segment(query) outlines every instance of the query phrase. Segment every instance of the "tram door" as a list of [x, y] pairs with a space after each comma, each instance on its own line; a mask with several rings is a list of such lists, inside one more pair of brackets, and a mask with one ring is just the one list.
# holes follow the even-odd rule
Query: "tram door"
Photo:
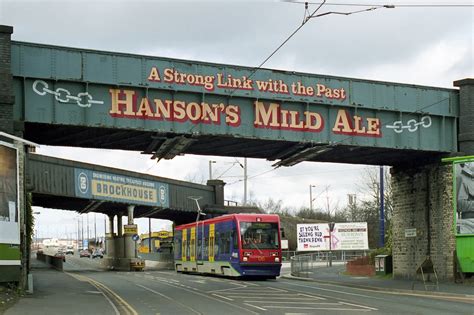
[[198, 222], [197, 227], [196, 233], [197, 237], [197, 242], [196, 261], [198, 265], [202, 265], [203, 264], [204, 256], [204, 245], [205, 247], [204, 240], [205, 237], [204, 232], [204, 223], [202, 222]]
[[214, 224], [210, 224], [209, 227], [209, 247], [208, 251], [209, 255], [209, 262], [214, 262], [214, 255], [215, 255], [214, 251], [215, 247], [214, 248], [215, 240], [215, 226]]

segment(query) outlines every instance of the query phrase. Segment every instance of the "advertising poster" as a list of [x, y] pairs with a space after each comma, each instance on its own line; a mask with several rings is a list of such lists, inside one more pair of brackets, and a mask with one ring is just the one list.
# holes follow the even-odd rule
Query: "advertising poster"
[[462, 163], [455, 164], [456, 194], [456, 226], [457, 234], [474, 234], [474, 162], [468, 162]]
[[311, 224], [297, 224], [297, 251], [320, 251], [339, 250], [368, 250], [368, 231], [366, 222], [352, 222], [348, 223], [336, 223], [330, 237], [329, 225], [327, 223]]
[[20, 235], [18, 209], [18, 171], [17, 150], [9, 144], [3, 143], [0, 142], [0, 243], [7, 244], [20, 244]]

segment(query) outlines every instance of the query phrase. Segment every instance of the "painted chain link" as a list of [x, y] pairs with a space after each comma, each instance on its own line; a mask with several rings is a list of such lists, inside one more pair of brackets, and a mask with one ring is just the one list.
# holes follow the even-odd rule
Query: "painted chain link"
[[418, 130], [418, 127], [428, 128], [432, 125], [432, 121], [430, 116], [423, 116], [419, 122], [418, 122], [414, 119], [408, 120], [406, 126], [405, 124], [404, 126], [402, 121], [396, 121], [391, 125], [386, 125], [385, 127], [390, 129], [394, 129], [392, 130], [397, 133], [401, 133], [406, 129], [410, 132], [414, 132]]
[[[92, 104], [104, 104], [104, 102], [102, 101], [93, 100], [92, 95], [87, 92], [82, 92], [77, 94], [77, 96], [73, 96], [67, 89], [62, 88], [58, 88], [55, 90], [50, 90], [48, 83], [42, 80], [36, 80], [33, 84], [33, 91], [41, 96], [48, 94], [54, 95], [57, 101], [63, 103], [69, 103], [72, 101], [76, 102], [78, 106], [85, 108], [91, 107]], [[88, 102], [83, 103], [86, 99]]]

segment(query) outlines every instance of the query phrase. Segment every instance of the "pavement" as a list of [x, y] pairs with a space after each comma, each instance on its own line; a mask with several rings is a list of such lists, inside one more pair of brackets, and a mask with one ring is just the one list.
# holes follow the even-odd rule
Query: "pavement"
[[61, 272], [38, 260], [32, 259], [31, 263], [33, 278], [33, 294], [26, 294], [21, 299], [21, 303], [17, 303], [3, 313], [9, 315], [67, 314], [115, 314], [113, 307], [107, 301], [99, 290], [88, 282], [82, 281], [64, 272]]
[[302, 272], [299, 276], [295, 276], [291, 275], [291, 267], [290, 263], [284, 263], [282, 270], [282, 277], [288, 279], [325, 283], [377, 291], [383, 291], [413, 294], [425, 295], [448, 296], [466, 298], [471, 298], [474, 302], [474, 282], [472, 279], [466, 283], [457, 283], [445, 281], [439, 281], [438, 288], [431, 286], [425, 289], [423, 282], [420, 276], [420, 280], [402, 279], [393, 279], [388, 276], [355, 276], [346, 274], [345, 264], [341, 262], [335, 262], [332, 267], [327, 266], [326, 262], [322, 262], [314, 266], [312, 270], [306, 272]]
[[[73, 277], [66, 272], [60, 272], [51, 268], [42, 262], [32, 259], [32, 272], [34, 279], [34, 294], [23, 297], [20, 303], [16, 303], [3, 314], [8, 315], [49, 314], [118, 314], [100, 291], [89, 282], [81, 280], [80, 276]], [[288, 279], [323, 283], [358, 288], [368, 290], [404, 293], [411, 295], [428, 295], [445, 296], [462, 300], [474, 301], [474, 284], [457, 284], [446, 282], [439, 282], [439, 290], [432, 289], [427, 292], [421, 281], [403, 280], [395, 280], [385, 277], [366, 277], [345, 275], [345, 264], [336, 262], [332, 267], [327, 267], [325, 263], [317, 264], [314, 269], [297, 277], [291, 275], [291, 263], [284, 263], [282, 267], [282, 277]], [[73, 307], [79, 304], [80, 308]]]

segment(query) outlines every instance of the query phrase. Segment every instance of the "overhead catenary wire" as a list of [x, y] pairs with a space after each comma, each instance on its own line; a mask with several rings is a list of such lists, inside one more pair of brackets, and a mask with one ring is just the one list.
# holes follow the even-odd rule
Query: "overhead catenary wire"
[[[442, 3], [418, 4], [411, 3], [409, 4], [385, 4], [397, 8], [447, 8], [468, 7], [474, 7], [474, 4], [454, 4], [450, 3], [440, 4]], [[380, 6], [380, 4], [348, 3], [338, 3], [326, 2], [324, 6], [342, 6], [363, 7], [367, 7]], [[289, 0], [291, 1], [282, 1], [285, 2], [301, 5], [306, 5], [310, 4], [317, 5], [322, 3], [319, 2], [295, 1]]]
[[[290, 40], [295, 34], [299, 32], [304, 25], [313, 18], [322, 17], [328, 15], [334, 14], [339, 15], [346, 15], [344, 16], [365, 12], [372, 11], [377, 9], [386, 8], [395, 8], [391, 5], [376, 5], [366, 9], [348, 12], [343, 12], [331, 11], [323, 13], [316, 15], [316, 14], [326, 2], [326, 0], [322, 2], [318, 3], [318, 7], [310, 14], [307, 17], [306, 15], [308, 8], [306, 3], [305, 6], [305, 13], [304, 18], [302, 24], [295, 29], [278, 47], [271, 52], [269, 56], [264, 59], [257, 67], [255, 67], [247, 78], [249, 80], [254, 76], [257, 71], [263, 67], [266, 63], [269, 60]], [[231, 97], [235, 92], [238, 88], [233, 88], [231, 92], [230, 92], [228, 96]]]

